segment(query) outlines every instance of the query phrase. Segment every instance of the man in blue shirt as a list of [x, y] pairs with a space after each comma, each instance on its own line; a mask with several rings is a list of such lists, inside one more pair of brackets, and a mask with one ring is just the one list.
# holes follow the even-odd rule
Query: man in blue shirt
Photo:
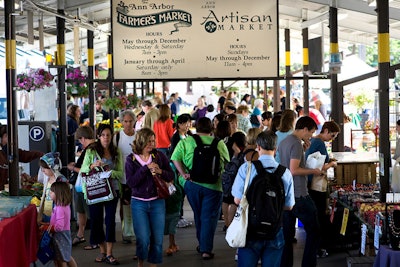
[[[245, 267], [257, 266], [259, 259], [261, 259], [262, 267], [272, 266], [275, 267], [279, 267], [284, 245], [284, 240], [282, 227], [273, 240], [261, 240], [249, 238], [246, 241], [246, 247], [238, 249], [238, 267], [247, 266]], [[277, 136], [271, 131], [261, 132], [256, 139], [257, 149], [259, 155], [259, 159], [267, 172], [274, 172], [279, 165], [274, 158]], [[244, 163], [239, 169], [232, 188], [232, 194], [234, 197], [234, 202], [238, 205], [243, 195], [245, 179], [246, 179], [247, 167], [247, 163]], [[295, 203], [293, 181], [292, 175], [287, 168], [282, 177], [285, 193], [285, 210], [291, 210]], [[257, 174], [256, 167], [252, 164], [250, 172], [249, 186]]]

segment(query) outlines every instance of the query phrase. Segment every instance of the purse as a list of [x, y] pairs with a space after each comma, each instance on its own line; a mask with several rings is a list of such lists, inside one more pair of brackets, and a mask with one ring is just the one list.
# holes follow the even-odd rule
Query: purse
[[[156, 174], [154, 175], [153, 176], [153, 180], [155, 184], [157, 190], [158, 198], [164, 199], [169, 197], [171, 195], [176, 192], [176, 189], [174, 185], [163, 180], [160, 175]], [[170, 189], [171, 187], [171, 191]]]
[[107, 166], [104, 167], [98, 167], [94, 168], [88, 173], [81, 173], [84, 185], [83, 189], [85, 196], [86, 201], [88, 205], [90, 205], [111, 200], [115, 198], [115, 193], [109, 180], [112, 170], [107, 170]]
[[[158, 198], [163, 199], [165, 199], [172, 195], [177, 191], [175, 186], [174, 186], [173, 182], [167, 182], [164, 180], [162, 178], [159, 174], [154, 173], [153, 176], [153, 180], [157, 190]], [[153, 153], [152, 156], [156, 162], [156, 153]]]
[[248, 223], [248, 207], [249, 205], [246, 196], [251, 170], [251, 163], [249, 160], [247, 167], [246, 180], [245, 178], [244, 191], [240, 203], [237, 208], [235, 215], [231, 223], [227, 229], [225, 239], [230, 247], [234, 248], [238, 248], [246, 246], [246, 239]]
[[48, 227], [48, 230], [44, 231], [40, 241], [39, 248], [37, 255], [38, 259], [45, 265], [50, 261], [54, 259], [54, 253], [55, 255], [53, 248], [51, 244], [52, 237], [50, 231], [50, 227]]

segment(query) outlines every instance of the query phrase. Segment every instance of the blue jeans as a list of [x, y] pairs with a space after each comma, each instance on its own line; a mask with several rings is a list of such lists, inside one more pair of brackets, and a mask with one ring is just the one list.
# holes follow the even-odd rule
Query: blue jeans
[[162, 263], [162, 252], [165, 218], [165, 199], [159, 199], [148, 201], [144, 201], [131, 198], [131, 207], [134, 218], [133, 222], [134, 230], [136, 237], [136, 252], [139, 259], [144, 261], [146, 258], [149, 263], [158, 264]]
[[[116, 224], [115, 219], [118, 201], [120, 200], [118, 196], [113, 199], [113, 200], [102, 202], [96, 204], [88, 205], [90, 214], [91, 230], [90, 235], [90, 244], [99, 244], [103, 242], [116, 242], [116, 229], [115, 231]], [[106, 226], [106, 231], [104, 234], [104, 230], [103, 221]], [[103, 215], [105, 210], [105, 216]]]
[[317, 210], [315, 205], [310, 196], [295, 198], [296, 203], [291, 212], [285, 211], [283, 221], [284, 234], [286, 243], [283, 255], [282, 256], [282, 262], [281, 266], [289, 267], [293, 266], [293, 246], [292, 242], [294, 235], [293, 231], [294, 227], [293, 218], [296, 217], [303, 223], [306, 234], [306, 241], [303, 254], [302, 263], [302, 267], [312, 267], [316, 266], [317, 260], [317, 251], [320, 241], [320, 227], [317, 216]]
[[284, 244], [284, 240], [283, 229], [281, 229], [276, 236], [275, 240], [247, 240], [245, 248], [238, 248], [238, 267], [256, 267], [258, 264], [258, 260], [261, 259], [262, 267], [279, 267], [280, 265]]
[[209, 189], [202, 186], [189, 181], [185, 183], [184, 189], [189, 203], [193, 211], [196, 229], [196, 235], [199, 245], [200, 252], [205, 253], [211, 253], [213, 249], [214, 236], [216, 229], [221, 209], [222, 199], [222, 192], [214, 190]]

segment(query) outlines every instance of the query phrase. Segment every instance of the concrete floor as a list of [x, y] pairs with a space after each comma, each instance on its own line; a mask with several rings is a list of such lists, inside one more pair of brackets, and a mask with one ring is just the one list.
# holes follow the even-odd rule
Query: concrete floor
[[[164, 256], [163, 263], [159, 266], [172, 267], [188, 266], [193, 267], [218, 267], [223, 266], [228, 267], [237, 265], [234, 259], [235, 249], [230, 248], [227, 244], [224, 238], [225, 236], [222, 230], [223, 225], [223, 221], [219, 221], [217, 230], [214, 240], [214, 248], [215, 258], [207, 261], [202, 260], [201, 256], [196, 251], [197, 241], [195, 237], [195, 227], [191, 226], [186, 228], [178, 228], [176, 237], [176, 241], [181, 250], [172, 256]], [[135, 244], [123, 244], [121, 241], [121, 224], [117, 221], [117, 241], [114, 247], [114, 256], [119, 259], [121, 266], [136, 266], [137, 264], [133, 257], [135, 253]], [[356, 257], [358, 260], [358, 250], [353, 250], [337, 249], [339, 250], [329, 252], [329, 257], [318, 259], [318, 266], [327, 267], [338, 267], [347, 266], [346, 257]], [[73, 247], [72, 254], [79, 266], [109, 266], [104, 263], [95, 263], [94, 260], [99, 254], [99, 250], [86, 251], [82, 249], [88, 242], [80, 244], [76, 247]], [[294, 250], [295, 262], [294, 267], [300, 267], [302, 255], [304, 247], [305, 237], [305, 233], [302, 228], [298, 228], [296, 235], [298, 241], [294, 246]], [[186, 219], [193, 221], [193, 215], [189, 206], [185, 204], [184, 214]], [[168, 245], [168, 237], [164, 237], [164, 250]], [[88, 229], [85, 234], [86, 240], [89, 240], [90, 231]], [[39, 261], [36, 266], [43, 266]], [[50, 262], [47, 266], [54, 266]], [[368, 260], [364, 256], [362, 260]]]

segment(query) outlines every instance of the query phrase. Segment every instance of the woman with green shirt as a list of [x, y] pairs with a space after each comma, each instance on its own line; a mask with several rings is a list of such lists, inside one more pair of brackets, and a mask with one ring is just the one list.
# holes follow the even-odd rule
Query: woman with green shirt
[[[116, 241], [115, 232], [115, 225], [116, 227], [115, 216], [119, 198], [120, 186], [121, 186], [120, 181], [123, 176], [123, 165], [122, 154], [118, 148], [112, 142], [113, 131], [109, 124], [100, 124], [97, 130], [98, 140], [90, 145], [88, 146], [84, 160], [80, 171], [83, 173], [87, 173], [93, 168], [106, 165], [112, 170], [110, 181], [117, 194], [117, 196], [112, 200], [95, 204], [89, 205], [91, 227], [90, 242], [92, 244], [99, 244], [101, 255], [94, 260], [97, 262], [105, 262], [114, 265], [119, 264], [118, 260], [112, 255], [113, 245]], [[105, 234], [103, 224], [105, 220], [106, 232]], [[105, 209], [105, 217], [103, 212]]]

